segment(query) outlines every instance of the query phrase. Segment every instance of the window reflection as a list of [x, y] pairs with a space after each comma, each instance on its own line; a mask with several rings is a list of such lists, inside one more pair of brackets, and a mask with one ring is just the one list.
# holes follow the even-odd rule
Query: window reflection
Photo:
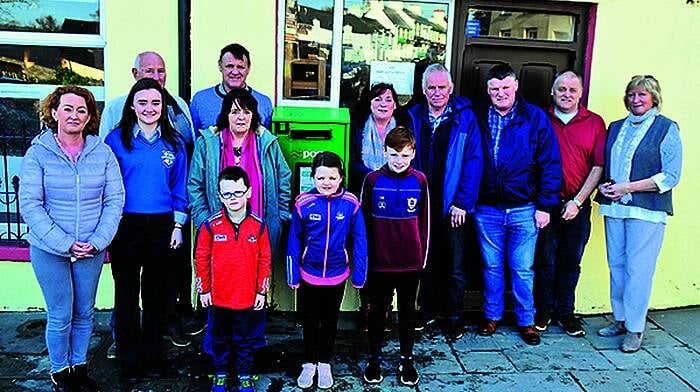
[[340, 105], [351, 106], [357, 102], [362, 91], [372, 82], [391, 82], [398, 91], [404, 104], [417, 89], [420, 96], [420, 74], [430, 62], [445, 62], [448, 22], [448, 5], [443, 2], [389, 1], [373, 0], [369, 1], [346, 1], [346, 10], [343, 20], [343, 54]]
[[84, 34], [99, 34], [99, 0], [2, 0], [0, 4], [0, 30], [13, 31], [59, 33]]
[[550, 14], [512, 11], [506, 10], [490, 10], [470, 8], [466, 28], [466, 34], [470, 37], [490, 37], [535, 40], [543, 40], [572, 42], [574, 38], [576, 18], [572, 15]]
[[9, 83], [52, 84], [60, 85], [73, 84], [88, 86], [104, 86], [104, 79], [103, 48], [29, 46], [7, 45], [0, 45], [0, 82]]
[[304, 99], [329, 100], [330, 94], [330, 77], [333, 11], [333, 0], [287, 0], [286, 5], [284, 51], [284, 69], [283, 96], [287, 99]]

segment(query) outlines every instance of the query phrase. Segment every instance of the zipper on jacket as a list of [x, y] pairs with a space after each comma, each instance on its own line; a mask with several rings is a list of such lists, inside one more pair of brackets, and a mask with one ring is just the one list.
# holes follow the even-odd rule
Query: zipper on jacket
[[330, 236], [330, 220], [331, 208], [330, 210], [331, 200], [328, 198], [326, 199], [327, 203], [327, 217], [326, 238], [326, 242], [324, 252], [323, 268], [323, 272], [322, 276], [325, 278], [326, 277], [327, 259], [328, 251]]
[[78, 171], [76, 165], [75, 169], [76, 173], [76, 216], [75, 241], [79, 240], [80, 236], [80, 207], [81, 203], [80, 192], [80, 175]]

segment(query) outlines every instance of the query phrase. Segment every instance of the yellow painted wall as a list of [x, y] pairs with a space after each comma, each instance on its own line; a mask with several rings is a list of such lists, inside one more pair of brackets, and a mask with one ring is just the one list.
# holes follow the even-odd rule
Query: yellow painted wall
[[[700, 263], [694, 255], [694, 243], [700, 236], [700, 210], [696, 208], [695, 194], [700, 187], [700, 178], [696, 174], [700, 168], [700, 155], [694, 152], [700, 144], [700, 113], [697, 94], [700, 89], [700, 78], [696, 75], [700, 67], [700, 7], [687, 5], [681, 0], [601, 0], [598, 4], [597, 22], [590, 84], [589, 107], [604, 117], [608, 123], [624, 116], [625, 110], [621, 100], [627, 80], [634, 74], [654, 74], [661, 83], [664, 102], [662, 112], [679, 123], [684, 146], [684, 163], [681, 183], [674, 191], [674, 204], [676, 215], [670, 218], [662, 252], [658, 263], [651, 303], [652, 309], [700, 304]], [[275, 73], [276, 1], [239, 0], [233, 8], [230, 2], [221, 0], [199, 0], [192, 3], [192, 92], [221, 81], [216, 64], [220, 48], [231, 42], [243, 43], [251, 51], [252, 65], [249, 84], [274, 98]], [[168, 69], [168, 86], [174, 93], [177, 88], [177, 7], [174, 1], [156, 0], [156, 4], [150, 3], [150, 9], [159, 9], [161, 14], [150, 24], [141, 23], [138, 29], [132, 25], [134, 11], [139, 3], [133, 0], [105, 1], [107, 21], [106, 84], [108, 98], [126, 93], [133, 82], [130, 71], [135, 54], [144, 50], [156, 50], [165, 58]], [[577, 293], [577, 310], [584, 313], [609, 312], [608, 273], [605, 254], [602, 219], [594, 213], [592, 236], [583, 259], [581, 280]], [[0, 281], [5, 289], [0, 291], [0, 309], [14, 310], [42, 307], [43, 301], [29, 264], [0, 262]], [[112, 285], [109, 267], [104, 268], [98, 296], [98, 307], [110, 307], [112, 299]], [[278, 280], [277, 288], [286, 306], [293, 304], [284, 280]], [[346, 310], [354, 307], [354, 298], [346, 306]]]
[[249, 85], [271, 98], [274, 104], [275, 75], [276, 1], [270, 0], [238, 0], [234, 2], [218, 0], [198, 0], [192, 2], [191, 20], [192, 54], [192, 93], [221, 82], [221, 75], [218, 70], [217, 62], [221, 48], [231, 43], [240, 43], [248, 49], [251, 56], [251, 70], [247, 80]]
[[178, 57], [178, 14], [177, 1], [169, 0], [155, 0], [147, 2], [132, 0], [123, 0], [115, 1], [104, 1], [104, 13], [106, 20], [105, 77], [106, 99], [127, 94], [134, 82], [131, 72], [135, 56], [139, 53], [145, 51], [156, 51], [163, 57], [166, 64], [167, 73], [166, 86], [173, 95], [178, 93], [179, 64]]

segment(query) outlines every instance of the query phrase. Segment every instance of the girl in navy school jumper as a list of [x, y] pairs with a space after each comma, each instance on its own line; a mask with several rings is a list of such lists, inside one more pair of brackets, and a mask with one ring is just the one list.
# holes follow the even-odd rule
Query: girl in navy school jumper
[[[305, 359], [300, 376], [297, 381], [299, 388], [309, 388], [318, 370], [318, 387], [322, 389], [330, 388], [334, 383], [329, 362], [333, 351], [338, 317], [346, 280], [350, 276], [352, 285], [357, 288], [362, 288], [366, 280], [367, 248], [364, 220], [358, 199], [341, 186], [346, 174], [340, 157], [332, 152], [321, 152], [313, 158], [311, 174], [316, 189], [299, 195], [295, 202], [288, 245], [287, 268], [287, 283], [293, 289], [297, 289], [297, 308], [302, 318]], [[346, 247], [349, 237], [352, 237], [353, 248], [352, 269]]]
[[[115, 330], [117, 357], [122, 367], [122, 375], [129, 381], [137, 381], [143, 368], [151, 378], [159, 376], [163, 369], [161, 346], [163, 316], [168, 301], [166, 295], [169, 290], [165, 285], [174, 280], [171, 274], [172, 249], [178, 248], [182, 243], [181, 228], [187, 219], [186, 206], [186, 153], [182, 136], [170, 126], [165, 109], [163, 89], [155, 80], [144, 78], [135, 83], [127, 98], [119, 128], [109, 133], [105, 140], [115, 154], [122, 174], [126, 196], [123, 216], [111, 248], [112, 272], [115, 283]], [[139, 290], [142, 298], [143, 316], [139, 315]]]

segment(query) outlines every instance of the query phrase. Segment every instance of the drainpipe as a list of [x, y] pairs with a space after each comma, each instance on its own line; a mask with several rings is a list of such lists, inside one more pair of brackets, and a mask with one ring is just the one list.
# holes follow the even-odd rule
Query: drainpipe
[[191, 0], [178, 0], [178, 48], [179, 70], [179, 96], [189, 103], [191, 95], [191, 20], [190, 16], [191, 6]]

